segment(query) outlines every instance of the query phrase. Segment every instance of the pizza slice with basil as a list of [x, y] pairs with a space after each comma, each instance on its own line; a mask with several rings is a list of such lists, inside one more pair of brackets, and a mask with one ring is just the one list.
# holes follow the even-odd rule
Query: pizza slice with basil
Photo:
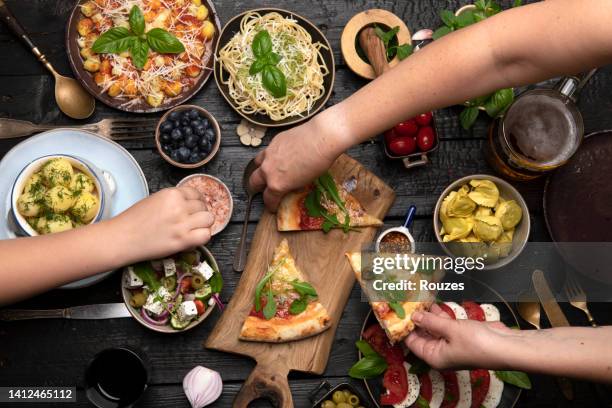
[[239, 336], [240, 340], [281, 343], [291, 341], [319, 334], [330, 326], [331, 320], [325, 308], [318, 300], [317, 292], [311, 284], [306, 281], [302, 273], [298, 268], [293, 257], [290, 252], [287, 240], [285, 238], [275, 250], [272, 261], [266, 273], [256, 287], [252, 308], [243, 325]]
[[[404, 339], [416, 327], [411, 319], [413, 312], [427, 310], [433, 301], [404, 301], [400, 300], [382, 301], [376, 301], [369, 298], [369, 302], [376, 318], [385, 331], [390, 342], [394, 344]], [[361, 257], [361, 253], [356, 252], [352, 253], [347, 253], [346, 255], [358, 281], [364, 293], [368, 293], [365, 282], [363, 281], [361, 273], [362, 268]], [[428, 298], [429, 292], [422, 298]], [[421, 299], [421, 296], [416, 297]]]
[[329, 173], [325, 173], [303, 191], [293, 192], [286, 195], [281, 202], [277, 214], [277, 227], [279, 231], [320, 230], [327, 232], [333, 228], [340, 228], [347, 232], [353, 227], [382, 226], [382, 221], [366, 212], [361, 204], [343, 185], [339, 185]]

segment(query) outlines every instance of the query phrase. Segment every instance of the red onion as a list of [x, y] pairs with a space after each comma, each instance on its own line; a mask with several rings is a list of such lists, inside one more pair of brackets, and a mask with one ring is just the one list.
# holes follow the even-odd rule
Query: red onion
[[141, 315], [146, 322], [153, 325], [157, 325], [159, 326], [167, 324], [168, 320], [167, 314], [165, 318], [165, 319], [159, 321], [154, 319], [148, 315], [144, 307], [140, 309]]
[[173, 299], [176, 299], [180, 292], [181, 284], [180, 284], [182, 280], [186, 277], [189, 277], [193, 275], [190, 273], [185, 273], [177, 277], [177, 285]]
[[216, 293], [212, 295], [212, 297], [219, 307], [222, 312], [224, 309], [224, 305], [220, 299], [218, 294]]

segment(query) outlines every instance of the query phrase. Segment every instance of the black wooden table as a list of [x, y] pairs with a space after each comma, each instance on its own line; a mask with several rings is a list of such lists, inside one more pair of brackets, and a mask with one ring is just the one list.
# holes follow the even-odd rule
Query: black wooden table
[[[221, 372], [224, 382], [224, 392], [214, 407], [228, 407], [237, 391], [253, 367], [249, 359], [204, 349], [203, 342], [218, 318], [217, 312], [203, 324], [190, 332], [171, 336], [155, 333], [144, 328], [131, 318], [97, 321], [44, 320], [0, 324], [0, 386], [78, 386], [78, 403], [70, 406], [88, 406], [82, 387], [83, 372], [88, 360], [101, 349], [116, 346], [129, 346], [143, 351], [151, 365], [150, 386], [139, 405], [143, 407], [187, 407], [188, 403], [183, 393], [182, 378], [194, 365], [203, 365]], [[389, 225], [398, 224], [410, 204], [415, 203], [418, 209], [413, 231], [416, 241], [433, 242], [432, 215], [435, 202], [446, 185], [464, 175], [492, 172], [483, 159], [482, 150], [488, 122], [480, 120], [471, 132], [463, 131], [459, 124], [457, 107], [439, 111], [441, 145], [428, 166], [408, 171], [399, 164], [386, 161], [377, 142], [367, 143], [351, 148], [349, 153], [392, 186], [397, 191], [397, 199], [385, 222]], [[366, 83], [346, 68], [340, 53], [339, 39], [344, 26], [353, 14], [371, 8], [389, 9], [403, 18], [412, 30], [439, 25], [436, 11], [445, 8], [454, 9], [465, 3], [455, 0], [374, 0], [244, 1], [216, 0], [215, 4], [223, 23], [239, 12], [255, 7], [268, 6], [283, 7], [303, 15], [319, 26], [331, 42], [337, 62], [335, 87], [329, 105], [339, 102]], [[246, 198], [241, 188], [242, 171], [248, 160], [261, 150], [242, 146], [234, 132], [240, 119], [223, 100], [212, 79], [191, 102], [205, 107], [219, 120], [223, 134], [221, 149], [216, 159], [200, 170], [223, 179], [234, 195], [235, 207], [232, 221], [226, 230], [213, 239], [209, 247], [219, 261], [226, 284], [222, 294], [223, 301], [230, 299], [239, 278], [231, 266], [244, 216]], [[38, 123], [76, 124], [57, 110], [53, 96], [53, 79], [26, 49], [0, 24], [0, 116], [28, 120]], [[333, 384], [351, 380], [346, 373], [357, 357], [354, 345], [369, 307], [360, 301], [360, 291], [355, 286], [340, 322], [326, 372], [323, 377], [294, 373], [289, 377], [296, 408], [309, 407], [308, 394], [323, 378]], [[64, 47], [65, 24], [76, 0], [6, 0], [33, 39], [61, 73], [71, 75]], [[115, 275], [90, 288], [70, 291], [55, 290], [14, 306], [28, 308], [53, 308], [95, 303], [120, 302], [120, 273]], [[599, 71], [582, 95], [580, 102], [587, 132], [612, 128], [612, 70], [604, 68]], [[591, 385], [576, 381], [576, 400], [570, 403], [563, 399], [552, 378], [532, 375], [534, 389], [523, 394], [517, 406], [524, 407], [598, 407]], [[175, 184], [189, 172], [170, 167], [157, 153], [152, 139], [121, 142], [132, 153], [143, 169], [152, 192]], [[549, 241], [542, 214], [543, 180], [517, 185], [528, 202], [532, 219], [532, 241]], [[612, 324], [612, 315], [605, 304], [592, 304], [592, 312], [601, 323]], [[90, 122], [126, 114], [99, 104]], [[249, 225], [250, 237], [263, 207], [261, 201], [256, 201]], [[582, 314], [563, 305], [570, 319], [576, 325], [587, 324]], [[0, 141], [0, 158], [19, 141]], [[269, 132], [265, 144], [275, 132]], [[264, 401], [256, 406], [268, 406]]]

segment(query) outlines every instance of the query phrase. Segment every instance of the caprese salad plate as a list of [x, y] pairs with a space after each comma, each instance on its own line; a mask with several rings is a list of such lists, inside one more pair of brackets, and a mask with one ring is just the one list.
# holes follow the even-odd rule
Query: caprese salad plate
[[[523, 381], [529, 382], [528, 377], [523, 373], [482, 369], [464, 370], [435, 370], [412, 354], [401, 344], [391, 345], [382, 329], [370, 311], [366, 317], [358, 344], [360, 360], [369, 352], [377, 352], [386, 362], [386, 368], [382, 374], [372, 378], [364, 379], [366, 390], [377, 408], [387, 407], [404, 408], [412, 407], [423, 408], [513, 408], [521, 395], [521, 388], [511, 383], [517, 383], [525, 388]], [[444, 301], [439, 303], [440, 308], [454, 319], [468, 319], [484, 321], [501, 321], [509, 327], [519, 327], [516, 316], [507, 302], [493, 289], [481, 282], [471, 279], [474, 286], [482, 286], [482, 290], [491, 293], [488, 298], [500, 299], [497, 302], [480, 304], [470, 300], [460, 302]]]

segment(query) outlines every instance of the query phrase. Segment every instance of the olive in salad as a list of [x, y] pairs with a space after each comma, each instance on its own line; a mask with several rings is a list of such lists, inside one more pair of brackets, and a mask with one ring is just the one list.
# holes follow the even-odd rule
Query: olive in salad
[[123, 285], [129, 292], [128, 301], [130, 306], [138, 311], [146, 323], [155, 326], [169, 326], [176, 330], [183, 330], [205, 313], [207, 309], [216, 303], [223, 306], [219, 299], [219, 294], [222, 288], [223, 282], [221, 274], [204, 252], [198, 249], [194, 249], [159, 260], [142, 262], [126, 267]]

